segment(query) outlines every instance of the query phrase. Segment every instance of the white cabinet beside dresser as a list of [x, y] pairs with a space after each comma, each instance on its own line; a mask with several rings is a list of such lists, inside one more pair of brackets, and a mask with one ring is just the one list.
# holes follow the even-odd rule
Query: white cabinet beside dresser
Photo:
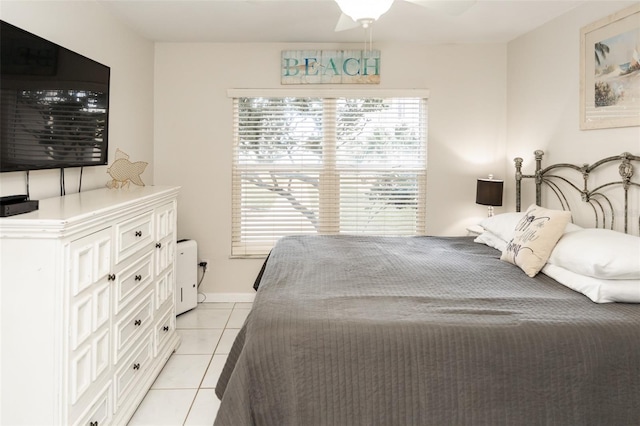
[[179, 342], [175, 327], [175, 308], [174, 301], [177, 201], [178, 187], [150, 187], [124, 189], [101, 189], [41, 200], [39, 211], [0, 219], [1, 391], [0, 424], [82, 425], [93, 426], [125, 425]]

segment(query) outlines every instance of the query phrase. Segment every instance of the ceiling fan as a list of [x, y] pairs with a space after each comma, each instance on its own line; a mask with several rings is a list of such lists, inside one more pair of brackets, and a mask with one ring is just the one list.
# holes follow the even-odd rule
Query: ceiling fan
[[[389, 10], [394, 0], [335, 0], [342, 12], [334, 31], [342, 31], [360, 27], [367, 28], [383, 14]], [[455, 16], [462, 14], [474, 4], [477, 0], [403, 0], [405, 1], [436, 10]]]

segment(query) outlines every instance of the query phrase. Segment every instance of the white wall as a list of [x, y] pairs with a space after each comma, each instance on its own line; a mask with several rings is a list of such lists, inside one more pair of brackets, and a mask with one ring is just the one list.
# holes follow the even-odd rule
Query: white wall
[[[533, 151], [537, 149], [545, 150], [544, 164], [567, 162], [578, 164], [594, 162], [602, 158], [620, 154], [627, 151], [637, 155], [640, 151], [640, 131], [638, 127], [590, 130], [580, 130], [579, 124], [580, 54], [580, 28], [638, 2], [588, 2], [576, 9], [513, 41], [508, 44], [507, 157], [508, 168], [513, 166], [513, 157], [521, 157], [525, 160], [524, 173], [532, 173], [534, 169]], [[505, 190], [509, 204], [515, 202], [510, 180]], [[533, 192], [528, 190], [527, 204], [536, 201]], [[523, 199], [523, 209], [527, 205]]]
[[[97, 2], [89, 1], [47, 1], [1, 0], [0, 17], [3, 20], [111, 67], [109, 134], [109, 151], [108, 162], [112, 164], [117, 147], [129, 154], [132, 161], [146, 161], [150, 163], [142, 175], [143, 182], [153, 184], [154, 169], [153, 152], [153, 43], [138, 36], [116, 19]], [[42, 170], [30, 172], [30, 192], [32, 199], [41, 199], [60, 195], [59, 170]], [[24, 194], [26, 190], [24, 172], [0, 173], [0, 195]], [[107, 166], [84, 167], [82, 185], [83, 191], [103, 187], [110, 178], [106, 172]], [[79, 168], [65, 170], [66, 193], [78, 192]]]
[[[155, 184], [175, 184], [183, 186], [179, 197], [179, 237], [198, 240], [199, 257], [212, 261], [200, 291], [207, 293], [252, 293], [251, 286], [263, 261], [230, 259], [232, 122], [232, 103], [225, 93], [228, 88], [280, 88], [280, 50], [362, 48], [358, 45], [312, 44], [232, 44], [158, 43], [155, 52]], [[380, 88], [421, 88], [430, 90], [429, 117], [427, 227], [430, 235], [464, 235], [466, 226], [486, 215], [486, 208], [475, 204], [475, 179], [492, 173], [501, 178], [505, 175], [506, 93], [506, 45], [449, 45], [445, 46], [390, 44], [378, 43], [382, 59]]]

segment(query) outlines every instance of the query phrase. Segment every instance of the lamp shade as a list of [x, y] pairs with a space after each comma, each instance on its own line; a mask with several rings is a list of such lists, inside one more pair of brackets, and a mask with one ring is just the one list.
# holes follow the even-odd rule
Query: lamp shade
[[478, 204], [490, 206], [502, 206], [503, 190], [503, 180], [483, 179], [478, 179], [477, 182], [476, 203]]
[[336, 0], [336, 2], [339, 6], [342, 12], [350, 17], [356, 22], [365, 21], [372, 22], [376, 20], [383, 14], [387, 12], [393, 3], [393, 0]]

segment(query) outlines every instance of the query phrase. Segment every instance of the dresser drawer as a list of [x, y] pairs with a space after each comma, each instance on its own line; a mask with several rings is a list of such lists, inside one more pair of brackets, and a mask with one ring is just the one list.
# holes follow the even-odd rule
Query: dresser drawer
[[92, 425], [105, 426], [109, 424], [111, 419], [113, 410], [112, 392], [111, 381], [102, 390], [85, 411], [77, 415], [72, 415], [71, 418], [76, 420], [69, 422], [74, 426], [88, 426]]
[[130, 313], [115, 322], [115, 363], [123, 356], [123, 351], [144, 332], [144, 330], [149, 329], [149, 323], [151, 322], [153, 306], [153, 292], [147, 295], [136, 305], [132, 308]]
[[123, 401], [129, 392], [144, 375], [144, 373], [148, 368], [152, 360], [152, 334], [149, 332], [135, 349], [130, 352], [130, 356], [123, 361], [116, 372], [114, 380], [115, 384], [116, 409], [121, 406]]
[[153, 230], [154, 230], [153, 221], [153, 211], [142, 214], [131, 219], [120, 223], [116, 225], [115, 238], [116, 249], [115, 252], [115, 262], [119, 263], [154, 241]]
[[176, 253], [176, 245], [173, 239], [169, 238], [165, 238], [165, 239], [158, 243], [156, 243], [156, 260], [155, 264], [156, 274], [160, 274], [169, 267], [173, 265]]
[[169, 309], [163, 317], [156, 323], [155, 328], [155, 335], [154, 356], [157, 356], [161, 349], [169, 339], [169, 338], [173, 333], [175, 329], [175, 316], [173, 312], [173, 309]]
[[115, 296], [116, 314], [120, 312], [125, 305], [129, 302], [137, 295], [141, 293], [145, 288], [149, 286], [153, 278], [153, 251], [150, 252], [117, 274], [116, 275], [115, 287], [116, 298]]

